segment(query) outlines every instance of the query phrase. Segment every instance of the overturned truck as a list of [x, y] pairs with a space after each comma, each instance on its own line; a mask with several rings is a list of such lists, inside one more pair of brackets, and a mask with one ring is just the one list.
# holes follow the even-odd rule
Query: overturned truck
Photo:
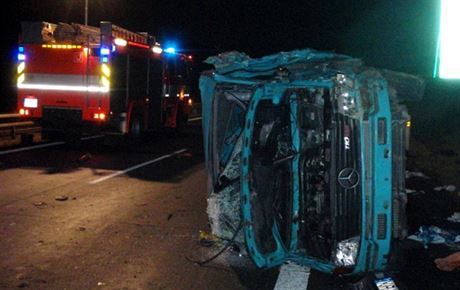
[[370, 271], [381, 271], [387, 267], [395, 242], [406, 237], [404, 160], [410, 116], [399, 100], [420, 98], [423, 93], [423, 81], [417, 77], [385, 70], [379, 70], [365, 66], [361, 60], [338, 54], [305, 49], [253, 59], [243, 53], [231, 52], [208, 58], [207, 63], [214, 65], [215, 69], [203, 73], [200, 80], [202, 100], [204, 144], [208, 177], [208, 215], [214, 235], [246, 245], [247, 253], [258, 267], [272, 267], [289, 260], [326, 272], [357, 274]]

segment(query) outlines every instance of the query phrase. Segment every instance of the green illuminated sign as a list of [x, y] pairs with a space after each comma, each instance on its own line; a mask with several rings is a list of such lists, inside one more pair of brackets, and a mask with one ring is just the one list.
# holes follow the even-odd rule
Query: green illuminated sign
[[434, 75], [446, 79], [460, 79], [460, 4], [460, 0], [441, 0], [441, 6], [440, 27], [437, 52]]

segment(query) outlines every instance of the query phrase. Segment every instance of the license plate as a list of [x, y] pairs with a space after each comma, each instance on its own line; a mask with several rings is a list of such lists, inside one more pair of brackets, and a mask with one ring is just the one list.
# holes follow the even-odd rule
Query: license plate
[[392, 278], [388, 277], [385, 278], [377, 279], [376, 278], [375, 283], [376, 285], [378, 290], [398, 290], [398, 288]]

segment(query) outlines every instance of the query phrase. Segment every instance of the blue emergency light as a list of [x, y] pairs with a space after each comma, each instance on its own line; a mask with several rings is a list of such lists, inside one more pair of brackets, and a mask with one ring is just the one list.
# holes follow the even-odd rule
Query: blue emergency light
[[110, 50], [107, 48], [101, 48], [100, 53], [102, 55], [109, 55], [110, 54]]
[[175, 54], [176, 53], [176, 49], [173, 47], [169, 47], [165, 49], [164, 52], [171, 54]]

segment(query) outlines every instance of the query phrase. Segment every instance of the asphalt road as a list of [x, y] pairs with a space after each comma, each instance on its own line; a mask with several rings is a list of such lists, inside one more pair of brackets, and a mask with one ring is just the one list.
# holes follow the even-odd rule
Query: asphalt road
[[[206, 211], [206, 175], [204, 169], [201, 128], [201, 122], [192, 122], [180, 133], [150, 134], [140, 142], [127, 142], [123, 140], [114, 140], [104, 145], [101, 138], [87, 138], [79, 144], [67, 144], [57, 135], [48, 135], [50, 146], [24, 151], [0, 152], [0, 289], [169, 289], [173, 290], [236, 289], [272, 290], [276, 282], [278, 269], [255, 269], [248, 259], [240, 256], [237, 249], [230, 250], [202, 267], [190, 260], [205, 260], [220, 250], [219, 246], [206, 246], [199, 243], [199, 231], [209, 232]], [[455, 283], [457, 274], [433, 272], [432, 253], [414, 249], [408, 266], [420, 268], [406, 268], [399, 277], [409, 284], [417, 285], [408, 289], [425, 289], [421, 285], [445, 285], [440, 288], [427, 286], [429, 290], [442, 289], [458, 289]], [[348, 281], [313, 271], [308, 289], [347, 289]], [[421, 280], [416, 284], [411, 277]], [[423, 278], [434, 283], [424, 283]]]
[[[203, 160], [201, 125], [200, 121], [191, 123], [182, 133], [151, 134], [139, 142], [130, 143], [123, 140], [111, 140], [109, 145], [103, 145], [100, 138], [84, 140], [78, 145], [58, 143], [52, 146], [0, 155], [0, 289], [26, 288], [34, 289], [268, 289], [275, 284], [276, 270], [256, 270], [234, 251], [226, 253], [208, 265], [200, 266], [187, 260], [204, 260], [218, 251], [219, 247], [204, 247], [198, 243], [200, 231], [209, 231], [206, 212], [206, 177]], [[52, 143], [59, 142], [59, 136], [53, 136]]]

